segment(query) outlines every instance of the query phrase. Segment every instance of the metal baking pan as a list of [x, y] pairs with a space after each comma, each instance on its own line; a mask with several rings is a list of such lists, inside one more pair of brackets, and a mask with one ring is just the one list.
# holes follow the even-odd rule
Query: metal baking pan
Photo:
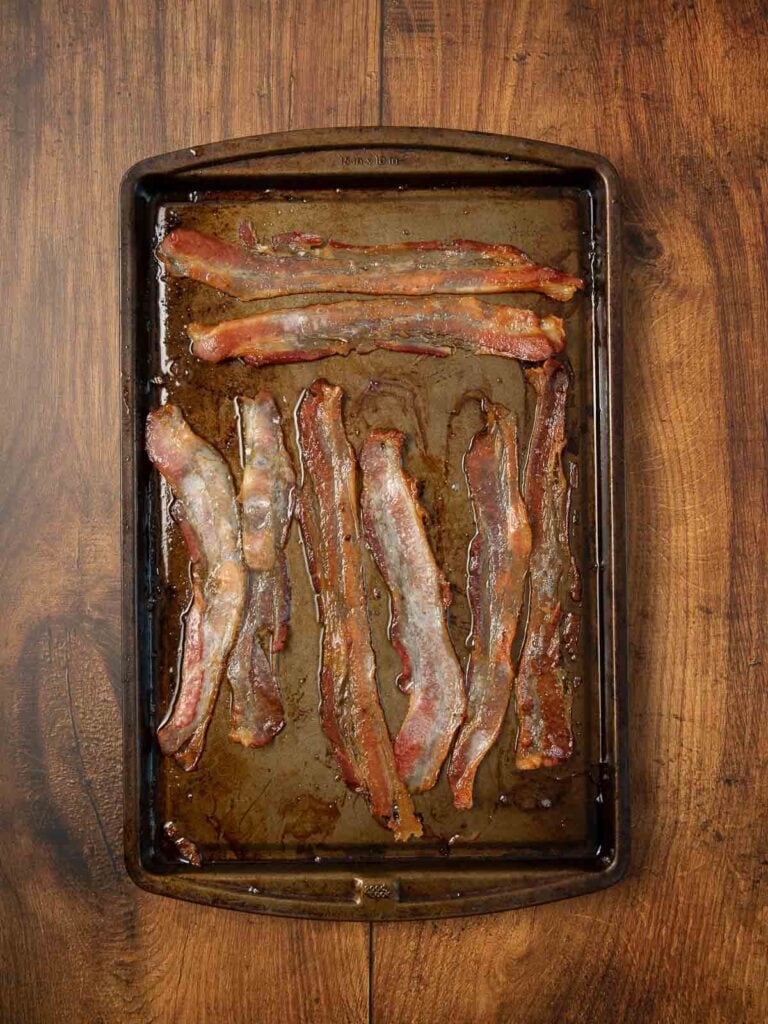
[[[170, 896], [264, 913], [358, 920], [436, 917], [485, 912], [558, 899], [606, 887], [621, 878], [629, 857], [625, 648], [625, 580], [618, 182], [613, 168], [599, 156], [536, 141], [446, 130], [368, 128], [304, 131], [223, 142], [147, 159], [127, 172], [120, 191], [123, 442], [123, 646], [126, 863], [139, 886]], [[282, 405], [287, 426], [301, 390], [319, 375], [345, 387], [347, 429], [354, 446], [374, 426], [397, 426], [418, 441], [410, 470], [422, 478], [435, 547], [455, 592], [449, 625], [461, 657], [469, 622], [463, 580], [472, 513], [461, 480], [461, 459], [478, 421], [465, 395], [482, 391], [516, 410], [524, 439], [530, 430], [532, 407], [518, 362], [460, 354], [441, 360], [388, 352], [256, 370], [240, 363], [202, 366], [189, 353], [184, 324], [242, 314], [250, 307], [188, 280], [165, 281], [153, 252], [168, 223], [183, 223], [235, 239], [239, 222], [249, 220], [259, 237], [297, 229], [360, 243], [459, 237], [514, 243], [542, 262], [586, 277], [587, 290], [562, 308], [542, 296], [516, 295], [509, 302], [566, 317], [567, 354], [573, 373], [566, 454], [579, 468], [574, 546], [584, 579], [583, 624], [574, 707], [576, 747], [572, 760], [560, 768], [523, 773], [514, 771], [514, 716], [477, 776], [475, 809], [457, 813], [445, 781], [415, 801], [424, 821], [424, 839], [401, 845], [371, 818], [364, 800], [344, 789], [320, 728], [316, 682], [319, 628], [296, 527], [288, 546], [294, 596], [291, 636], [279, 668], [289, 724], [264, 750], [247, 750], [227, 742], [227, 701], [223, 689], [201, 766], [190, 774], [159, 755], [153, 733], [167, 706], [176, 667], [181, 615], [188, 598], [187, 556], [169, 523], [158, 480], [143, 450], [146, 413], [168, 395], [181, 405], [194, 428], [219, 448], [239, 476], [233, 399], [268, 386]], [[370, 563], [371, 611], [382, 699], [390, 725], [402, 715], [404, 698], [391, 683], [398, 668], [386, 639], [387, 603]]]

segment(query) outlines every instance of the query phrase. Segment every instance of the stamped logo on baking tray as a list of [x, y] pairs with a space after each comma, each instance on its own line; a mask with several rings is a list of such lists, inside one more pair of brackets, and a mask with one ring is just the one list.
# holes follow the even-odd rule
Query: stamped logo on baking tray
[[376, 154], [348, 154], [341, 157], [341, 166], [394, 166], [399, 165], [402, 161], [401, 157], [392, 155]]

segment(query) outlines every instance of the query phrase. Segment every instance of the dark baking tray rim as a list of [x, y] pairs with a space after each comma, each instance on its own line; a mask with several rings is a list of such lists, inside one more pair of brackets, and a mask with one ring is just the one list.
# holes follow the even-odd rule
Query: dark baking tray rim
[[[619, 178], [611, 164], [599, 155], [539, 141], [481, 133], [419, 128], [338, 128], [254, 136], [185, 149], [143, 160], [129, 169], [120, 186], [120, 299], [122, 430], [122, 640], [124, 792], [124, 854], [129, 876], [146, 891], [207, 904], [278, 915], [347, 920], [415, 919], [475, 914], [553, 901], [608, 887], [623, 878], [629, 863], [629, 817], [626, 646], [626, 574], [624, 499]], [[430, 177], [471, 182], [514, 173], [518, 181], [584, 181], [595, 197], [596, 277], [594, 312], [599, 343], [595, 382], [595, 460], [598, 489], [596, 518], [599, 546], [599, 655], [601, 686], [601, 726], [609, 775], [606, 779], [605, 826], [611, 842], [593, 858], [583, 861], [458, 860], [386, 865], [326, 861], [322, 864], [226, 865], [197, 869], [183, 866], [170, 870], [148, 858], [140, 843], [142, 741], [139, 708], [142, 634], [137, 609], [139, 515], [135, 471], [142, 448], [136, 416], [136, 350], [141, 301], [137, 245], [140, 199], [159, 182], [176, 178], [181, 187], [226, 175], [228, 190], [261, 178], [260, 160], [286, 157], [284, 167], [269, 165], [264, 174], [308, 185], [314, 178], [338, 177], [350, 187], [358, 179], [386, 181], [394, 172], [428, 183]], [[339, 151], [348, 155], [330, 169], [314, 170], [300, 159]], [[427, 167], [396, 168], [386, 154], [401, 152], [411, 156], [425, 154]], [[429, 167], [429, 157], [451, 153], [449, 166]]]

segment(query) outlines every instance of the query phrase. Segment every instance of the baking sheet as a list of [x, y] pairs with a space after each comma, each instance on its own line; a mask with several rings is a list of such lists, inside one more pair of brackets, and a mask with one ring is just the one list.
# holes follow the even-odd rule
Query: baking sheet
[[[286, 153], [276, 171], [274, 150], [266, 149], [267, 171], [250, 159], [218, 178], [215, 155], [199, 172], [133, 172], [145, 191], [138, 204], [133, 185], [131, 234], [124, 252], [124, 329], [128, 309], [126, 423], [133, 503], [126, 598], [136, 657], [127, 663], [127, 859], [139, 883], [184, 896], [257, 909], [345, 916], [396, 916], [489, 909], [476, 901], [508, 877], [506, 906], [519, 902], [522, 880], [527, 902], [572, 877], [588, 889], [619, 873], [625, 807], [622, 787], [623, 753], [617, 746], [622, 680], [616, 679], [616, 578], [606, 595], [606, 556], [621, 567], [616, 539], [615, 470], [609, 442], [616, 442], [603, 349], [608, 340], [607, 206], [596, 173], [533, 167], [492, 156], [485, 176], [474, 165], [462, 180], [454, 165], [441, 169], [440, 148], [413, 151], [426, 167], [399, 173], [409, 149], [372, 150], [399, 154], [400, 163], [373, 163], [379, 172], [360, 178], [355, 162], [338, 164], [337, 150], [308, 146]], [[298, 467], [293, 415], [303, 389], [319, 376], [344, 387], [347, 433], [356, 449], [375, 427], [396, 427], [407, 432], [406, 469], [421, 482], [434, 551], [451, 584], [450, 630], [458, 656], [465, 665], [470, 621], [465, 591], [467, 546], [474, 530], [461, 460], [482, 421], [478, 399], [481, 394], [516, 411], [524, 451], [532, 422], [533, 396], [516, 361], [458, 353], [445, 359], [380, 351], [290, 366], [253, 368], [238, 362], [209, 366], [192, 358], [184, 326], [192, 320], [211, 322], [263, 309], [346, 297], [318, 296], [242, 302], [189, 280], [166, 279], [151, 251], [170, 225], [195, 227], [234, 241], [244, 220], [260, 241], [284, 231], [306, 231], [361, 244], [457, 237], [515, 243], [540, 262], [588, 278], [587, 291], [565, 305], [527, 293], [488, 299], [564, 316], [572, 373], [566, 458], [578, 465], [580, 485], [573, 500], [572, 546], [583, 578], [582, 631], [573, 675], [575, 753], [563, 767], [521, 773], [514, 770], [515, 716], [511, 704], [501, 738], [478, 770], [473, 811], [455, 811], [444, 774], [434, 791], [414, 799], [424, 822], [424, 839], [402, 845], [372, 819], [364, 799], [346, 790], [319, 724], [317, 677], [320, 632], [297, 523], [287, 547], [293, 596], [290, 638], [278, 664], [288, 723], [271, 745], [258, 751], [227, 741], [229, 695], [224, 682], [199, 770], [188, 774], [158, 754], [152, 738], [177, 680], [180, 621], [190, 595], [187, 554], [169, 515], [170, 495], [140, 449], [145, 412], [167, 398], [180, 405], [193, 428], [225, 454], [239, 483], [240, 471], [235, 398], [269, 388], [282, 410], [288, 443]], [[394, 685], [400, 663], [387, 638], [388, 598], [373, 562], [367, 557], [366, 570], [381, 699], [393, 735], [408, 701]], [[193, 842], [203, 866], [193, 868], [165, 833], [170, 822], [175, 834]], [[387, 878], [384, 897], [366, 900], [365, 872]], [[297, 172], [312, 151], [324, 169]], [[474, 896], [455, 895], [464, 874]], [[484, 890], [476, 875], [485, 872], [494, 884]]]

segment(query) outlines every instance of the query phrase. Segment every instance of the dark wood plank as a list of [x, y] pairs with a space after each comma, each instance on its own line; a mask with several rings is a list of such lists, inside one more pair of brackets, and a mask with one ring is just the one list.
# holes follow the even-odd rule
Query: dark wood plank
[[219, 138], [306, 126], [375, 122], [379, 114], [378, 0], [275, 2], [68, 2], [20, 0], [3, 4], [0, 101], [3, 181], [0, 204], [3, 371], [0, 382], [3, 434], [0, 443], [0, 562], [4, 588], [0, 633], [0, 686], [4, 711], [0, 721], [0, 1020], [18, 1022], [149, 1022], [158, 1020], [359, 1022], [368, 1018], [368, 927], [252, 918], [151, 897], [131, 885], [122, 866], [119, 686], [119, 395], [117, 375], [116, 202], [119, 177], [131, 163], [150, 154]]
[[385, 0], [384, 123], [435, 125], [526, 135], [603, 152], [616, 164], [626, 187], [626, 434], [628, 474], [634, 862], [628, 879], [615, 889], [559, 905], [464, 921], [374, 928], [374, 1021], [404, 1024], [431, 1019], [559, 1024], [731, 1022], [758, 1024], [768, 1019], [768, 921], [765, 910], [768, 881], [768, 701], [765, 614], [766, 457], [764, 332], [768, 311], [765, 271], [768, 140], [764, 118], [766, 19], [763, 3], [702, 1], [623, 4], [591, 0], [508, 4], [454, 0]]

